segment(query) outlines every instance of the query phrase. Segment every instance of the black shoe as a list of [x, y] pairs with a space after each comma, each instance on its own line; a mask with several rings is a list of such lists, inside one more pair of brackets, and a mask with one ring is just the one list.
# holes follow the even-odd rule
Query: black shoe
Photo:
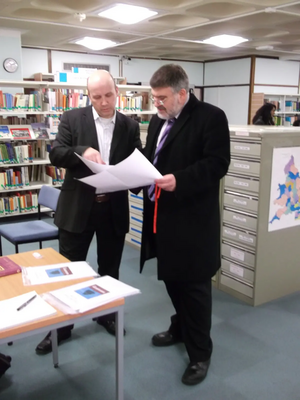
[[[107, 331], [109, 333], [114, 336], [116, 336], [116, 324], [114, 320], [107, 320], [100, 317], [93, 319], [94, 320], [100, 325], [104, 327]], [[126, 334], [126, 332], [124, 328], [124, 337]]]
[[195, 385], [201, 383], [206, 377], [210, 363], [210, 358], [209, 360], [202, 362], [198, 362], [190, 363], [184, 373], [182, 377], [182, 383], [186, 384], [187, 385]]
[[[46, 354], [52, 351], [52, 347], [51, 332], [49, 332], [46, 336], [38, 345], [35, 350], [37, 354]], [[62, 333], [58, 332], [57, 337], [57, 341], [58, 345], [64, 340], [66, 340], [70, 338], [71, 336], [71, 330]]]
[[154, 335], [152, 338], [152, 343], [154, 346], [161, 347], [173, 345], [177, 343], [182, 341], [182, 340], [172, 334], [168, 331], [166, 331]]

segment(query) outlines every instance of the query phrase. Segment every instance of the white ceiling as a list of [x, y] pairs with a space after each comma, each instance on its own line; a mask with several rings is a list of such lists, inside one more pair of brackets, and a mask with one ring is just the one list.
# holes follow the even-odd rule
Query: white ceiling
[[[131, 0], [125, 4], [144, 6], [158, 12], [157, 16], [133, 25], [125, 25], [98, 16], [98, 12], [117, 2], [110, 0], [103, 1], [97, 0], [0, 0], [0, 28], [17, 30], [21, 32], [22, 47], [28, 47], [87, 52], [93, 54], [120, 55], [132, 57], [201, 61], [249, 55], [260, 55], [292, 60], [300, 60], [300, 1], [295, 2], [274, 0], [197, 0]], [[192, 41], [201, 41], [216, 34], [228, 34], [242, 36], [250, 40], [230, 49], [221, 49], [211, 45], [199, 44]], [[118, 43], [116, 47], [98, 51], [91, 51], [72, 42], [85, 36], [90, 36], [112, 40]], [[79, 12], [85, 14], [87, 18], [80, 22], [76, 16]], [[257, 50], [257, 47], [272, 46], [273, 49]]]

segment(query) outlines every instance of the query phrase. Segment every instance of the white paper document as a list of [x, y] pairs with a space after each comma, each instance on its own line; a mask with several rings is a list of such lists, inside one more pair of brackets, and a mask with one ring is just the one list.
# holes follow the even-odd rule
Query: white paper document
[[40, 319], [48, 317], [57, 313], [57, 311], [34, 291], [14, 297], [6, 300], [0, 301], [0, 330], [8, 329], [13, 327], [34, 321]]
[[96, 188], [96, 193], [104, 193], [141, 187], [150, 185], [154, 183], [155, 179], [159, 179], [163, 176], [160, 173], [139, 150], [136, 149], [131, 155], [121, 162], [113, 166], [101, 165], [85, 159], [77, 155], [95, 174], [78, 180]]
[[99, 276], [87, 262], [83, 261], [77, 262], [69, 262], [57, 264], [48, 265], [44, 266], [28, 267], [22, 267], [22, 277], [24, 285], [36, 285], [69, 280], [82, 278], [87, 277], [94, 277]]
[[93, 309], [118, 299], [133, 295], [140, 293], [139, 289], [135, 288], [109, 276], [103, 276], [98, 278], [46, 293], [42, 296], [48, 301], [63, 312], [69, 314], [82, 313]]

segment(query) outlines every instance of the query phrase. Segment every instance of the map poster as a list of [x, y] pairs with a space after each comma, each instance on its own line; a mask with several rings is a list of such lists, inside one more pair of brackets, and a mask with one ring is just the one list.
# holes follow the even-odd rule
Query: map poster
[[273, 148], [272, 170], [270, 194], [269, 219], [268, 230], [269, 232], [288, 228], [300, 225], [300, 178], [299, 174], [300, 168], [300, 147], [287, 147], [283, 148]]

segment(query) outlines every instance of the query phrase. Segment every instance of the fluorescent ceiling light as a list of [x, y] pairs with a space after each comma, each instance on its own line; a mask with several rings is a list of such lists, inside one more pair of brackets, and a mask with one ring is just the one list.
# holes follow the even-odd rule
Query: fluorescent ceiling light
[[86, 47], [93, 50], [99, 50], [115, 46], [116, 44], [117, 43], [110, 40], [94, 38], [95, 37], [84, 37], [84, 38], [75, 42], [75, 43]]
[[215, 36], [205, 40], [199, 43], [211, 44], [222, 48], [229, 48], [237, 45], [243, 42], [245, 42], [249, 40], [238, 36], [227, 35], [223, 35]]
[[134, 24], [153, 16], [157, 14], [157, 12], [151, 11], [148, 9], [143, 7], [127, 5], [123, 4], [119, 4], [102, 12], [98, 14], [99, 16], [111, 19], [123, 24]]

